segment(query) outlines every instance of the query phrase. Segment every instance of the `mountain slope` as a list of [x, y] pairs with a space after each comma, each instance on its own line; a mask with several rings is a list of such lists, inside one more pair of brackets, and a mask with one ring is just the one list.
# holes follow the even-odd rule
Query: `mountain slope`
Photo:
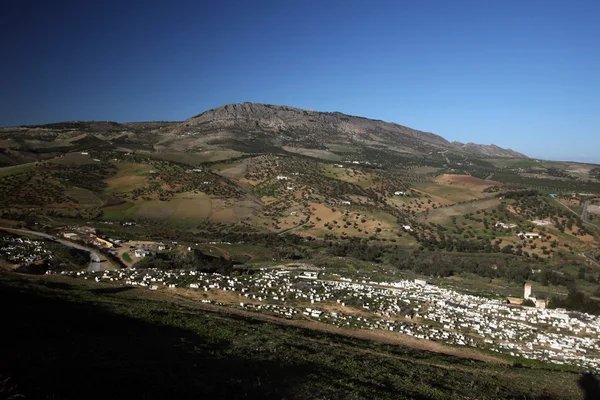
[[251, 103], [225, 105], [202, 113], [172, 128], [170, 132], [177, 135], [184, 134], [207, 134], [220, 132], [224, 134], [250, 134], [261, 134], [277, 144], [316, 147], [332, 143], [382, 146], [420, 153], [427, 153], [437, 150], [453, 150], [485, 156], [528, 158], [526, 156], [512, 150], [503, 149], [494, 145], [483, 145], [451, 143], [442, 137], [433, 133], [416, 130], [398, 124], [348, 115], [337, 112], [317, 112], [290, 107]]
[[493, 144], [489, 145], [483, 145], [472, 143], [463, 144], [459, 142], [453, 142], [460, 150], [477, 155], [494, 157], [495, 156], [507, 157], [516, 158], [529, 158], [523, 154], [510, 149], [504, 149]]

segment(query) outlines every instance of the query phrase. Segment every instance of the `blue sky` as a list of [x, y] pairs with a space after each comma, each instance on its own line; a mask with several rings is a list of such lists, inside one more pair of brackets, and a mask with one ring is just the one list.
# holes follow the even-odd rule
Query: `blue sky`
[[463, 142], [492, 143], [542, 158], [600, 162], [600, 1], [465, 1], [461, 0], [375, 1], [211, 1], [65, 0], [59, 1], [3, 0], [0, 15], [0, 126], [43, 123], [67, 120], [182, 120], [223, 104], [247, 101], [287, 105], [324, 111], [336, 111], [395, 122]]

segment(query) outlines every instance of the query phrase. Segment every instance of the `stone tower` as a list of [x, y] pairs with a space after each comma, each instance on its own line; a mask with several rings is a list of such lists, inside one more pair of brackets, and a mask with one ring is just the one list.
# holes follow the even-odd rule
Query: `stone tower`
[[524, 299], [528, 299], [531, 296], [532, 292], [532, 286], [530, 283], [526, 283], [524, 286]]

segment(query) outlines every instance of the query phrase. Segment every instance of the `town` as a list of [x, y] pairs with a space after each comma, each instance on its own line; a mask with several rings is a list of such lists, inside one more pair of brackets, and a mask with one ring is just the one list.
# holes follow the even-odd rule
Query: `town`
[[8, 261], [17, 264], [21, 264], [25, 265], [30, 264], [47, 259], [52, 259], [54, 256], [51, 251], [47, 249], [46, 243], [42, 241], [18, 237], [5, 237], [0, 237], [0, 254]]

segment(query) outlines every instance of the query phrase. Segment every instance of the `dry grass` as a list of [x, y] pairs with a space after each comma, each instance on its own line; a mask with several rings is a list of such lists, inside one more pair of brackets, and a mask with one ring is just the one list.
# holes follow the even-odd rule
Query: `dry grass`
[[341, 160], [341, 157], [329, 151], [325, 150], [316, 149], [300, 148], [296, 147], [284, 146], [283, 149], [291, 153], [299, 154], [311, 157], [335, 161]]
[[439, 208], [430, 211], [429, 215], [425, 218], [427, 222], [431, 222], [443, 224], [449, 222], [452, 216], [458, 216], [479, 210], [490, 209], [498, 206], [502, 201], [494, 198], [472, 203], [450, 205], [450, 206]]

